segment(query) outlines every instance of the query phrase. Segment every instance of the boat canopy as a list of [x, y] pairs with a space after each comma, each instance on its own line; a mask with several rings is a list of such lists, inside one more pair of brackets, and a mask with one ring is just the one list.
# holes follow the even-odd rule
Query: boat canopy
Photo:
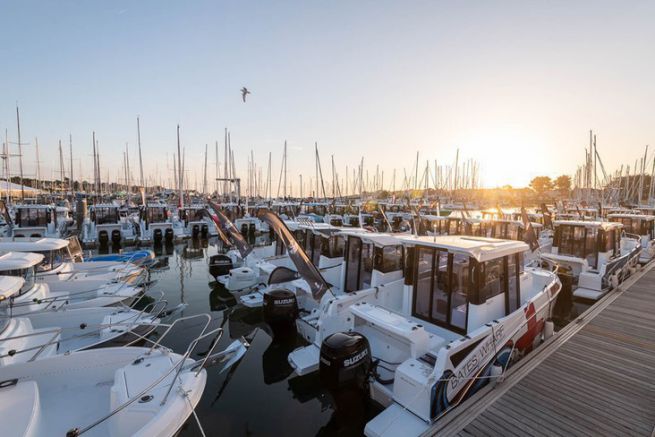
[[5, 271], [26, 269], [39, 264], [43, 261], [44, 257], [43, 255], [34, 253], [8, 252], [0, 256], [0, 271]]
[[52, 238], [39, 238], [17, 237], [15, 238], [0, 238], [0, 251], [29, 252], [42, 252], [62, 249], [68, 247], [69, 241], [64, 239]]
[[575, 220], [555, 220], [554, 223], [555, 226], [565, 225], [574, 226], [581, 226], [589, 228], [600, 228], [604, 230], [609, 230], [618, 228], [622, 226], [620, 223], [612, 222], [591, 221]]
[[643, 220], [646, 221], [651, 221], [655, 220], [655, 216], [653, 215], [640, 214], [632, 213], [613, 213], [606, 216], [611, 219], [612, 218], [623, 219], [623, 218]]
[[419, 237], [411, 237], [401, 238], [404, 244], [410, 246], [423, 246], [434, 247], [456, 253], [467, 255], [475, 259], [479, 262], [483, 262], [491, 260], [516, 253], [522, 253], [528, 250], [529, 246], [525, 243], [521, 241], [496, 239], [494, 238], [449, 235], [432, 237], [427, 236]]
[[22, 277], [16, 276], [0, 276], [0, 300], [4, 300], [18, 293], [21, 289], [25, 281]]
[[396, 236], [384, 233], [375, 233], [367, 232], [362, 229], [361, 231], [351, 230], [342, 231], [339, 235], [343, 235], [345, 237], [352, 236], [360, 238], [363, 241], [371, 244], [376, 247], [397, 246], [402, 244], [402, 241]]

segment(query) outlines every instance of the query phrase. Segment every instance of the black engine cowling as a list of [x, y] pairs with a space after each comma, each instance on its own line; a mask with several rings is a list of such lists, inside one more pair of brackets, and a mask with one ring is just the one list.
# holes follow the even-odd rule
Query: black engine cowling
[[319, 372], [321, 383], [324, 387], [333, 392], [348, 389], [361, 390], [365, 391], [368, 385], [368, 377], [372, 363], [370, 346], [367, 338], [356, 332], [338, 332], [325, 338], [321, 346], [320, 353]]
[[112, 243], [117, 244], [119, 244], [121, 241], [121, 234], [120, 230], [116, 229], [115, 228], [112, 232], [111, 237]]
[[192, 228], [192, 237], [193, 239], [197, 239], [200, 233], [200, 229], [198, 225], [196, 223]]
[[173, 229], [169, 228], [168, 227], [165, 231], [164, 237], [167, 244], [171, 244], [173, 241], [174, 237], [174, 233]]
[[219, 254], [211, 256], [209, 260], [209, 273], [216, 279], [220, 276], [228, 275], [233, 266], [232, 260], [228, 256]]
[[208, 235], [208, 226], [205, 224], [203, 224], [201, 228], [201, 237], [204, 239], [206, 239]]
[[277, 289], [265, 293], [263, 299], [263, 313], [264, 321], [270, 325], [274, 330], [278, 327], [293, 326], [298, 316], [299, 312], [297, 300], [295, 294], [289, 290], [281, 289]]
[[153, 233], [153, 240], [155, 244], [161, 244], [163, 238], [162, 231], [161, 229], [155, 229]]
[[102, 246], [106, 246], [109, 240], [108, 234], [106, 230], [103, 230], [98, 233], [98, 240], [100, 245]]

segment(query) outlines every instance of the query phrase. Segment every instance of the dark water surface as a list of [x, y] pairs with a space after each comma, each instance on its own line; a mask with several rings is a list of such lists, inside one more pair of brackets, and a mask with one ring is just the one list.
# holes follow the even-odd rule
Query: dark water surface
[[[207, 369], [208, 377], [204, 393], [196, 411], [207, 436], [269, 436], [362, 435], [364, 423], [344, 423], [336, 418], [329, 394], [321, 389], [317, 373], [302, 377], [295, 376], [287, 361], [288, 352], [306, 343], [296, 335], [281, 341], [273, 341], [262, 319], [261, 309], [250, 309], [238, 304], [234, 296], [214, 281], [208, 271], [208, 257], [220, 252], [220, 244], [217, 240], [189, 241], [155, 251], [160, 264], [151, 271], [151, 280], [157, 281], [150, 290], [164, 292], [169, 308], [185, 302], [188, 306], [179, 317], [207, 313], [212, 317], [211, 328], [223, 326], [224, 334], [214, 351], [220, 350], [239, 337], [254, 335], [250, 348], [242, 360], [229, 371], [219, 374], [219, 367]], [[197, 318], [180, 322], [162, 343], [181, 354], [202, 329], [206, 319]], [[202, 435], [193, 416], [187, 422], [180, 435], [185, 436]], [[209, 349], [211, 341], [207, 340], [200, 343], [192, 355], [193, 359], [203, 359], [201, 353]], [[375, 407], [369, 406], [371, 410], [368, 415], [374, 414]]]

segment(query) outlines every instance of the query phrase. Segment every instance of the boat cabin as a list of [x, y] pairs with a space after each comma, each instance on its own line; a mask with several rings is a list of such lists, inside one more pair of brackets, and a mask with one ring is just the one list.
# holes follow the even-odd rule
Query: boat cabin
[[655, 237], [655, 215], [650, 215], [623, 213], [618, 214], [612, 214], [608, 215], [608, 221], [616, 223], [621, 223], [625, 232], [628, 233], [640, 236], [648, 237], [648, 240], [653, 240]]
[[621, 254], [621, 235], [623, 228], [622, 224], [614, 222], [584, 221], [556, 220], [554, 224], [554, 236], [552, 253], [558, 255], [564, 255], [587, 260], [588, 265], [593, 269], [597, 269], [601, 263]]
[[159, 223], [164, 223], [168, 222], [169, 216], [170, 214], [166, 205], [160, 204], [148, 204], [145, 209], [141, 211], [141, 218], [147, 222], [152, 224]]
[[345, 239], [344, 268], [341, 290], [348, 293], [373, 287], [389, 281], [401, 278], [404, 266], [404, 251], [402, 243], [399, 239], [388, 234], [345, 231], [341, 235]]
[[520, 278], [523, 271], [523, 255], [529, 247], [521, 241], [511, 241], [480, 237], [458, 236], [444, 236], [434, 238], [428, 237], [406, 240], [408, 265], [405, 283], [412, 286], [411, 306], [411, 316], [461, 334], [471, 331], [492, 320], [506, 316], [521, 306]]
[[16, 226], [13, 231], [14, 236], [21, 237], [44, 237], [47, 235], [53, 235], [57, 230], [57, 219], [56, 208], [51, 205], [41, 205], [36, 204], [32, 205], [22, 205], [16, 206], [14, 222]]
[[97, 205], [93, 205], [89, 207], [90, 216], [90, 220], [97, 225], [112, 224], [118, 224], [120, 221], [120, 216], [119, 207], [115, 205], [111, 204], [99, 204]]
[[179, 219], [187, 224], [190, 222], [202, 221], [205, 216], [206, 208], [202, 205], [191, 205], [178, 208], [178, 213]]

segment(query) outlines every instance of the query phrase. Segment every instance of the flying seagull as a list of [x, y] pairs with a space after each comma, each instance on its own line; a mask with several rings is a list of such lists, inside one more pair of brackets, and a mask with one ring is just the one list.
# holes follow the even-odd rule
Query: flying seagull
[[250, 92], [246, 87], [243, 87], [241, 90], [243, 102], [246, 102], [246, 95], [251, 93]]

